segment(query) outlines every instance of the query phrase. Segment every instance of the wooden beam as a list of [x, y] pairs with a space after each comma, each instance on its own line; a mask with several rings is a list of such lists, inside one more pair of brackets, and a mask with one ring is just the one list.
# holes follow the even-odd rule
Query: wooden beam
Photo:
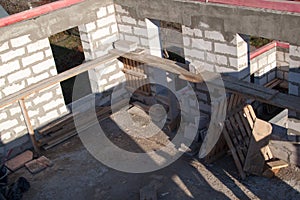
[[21, 99], [24, 99], [31, 94], [39, 92], [41, 90], [54, 85], [68, 79], [77, 75], [84, 72], [94, 68], [111, 60], [115, 59], [119, 57], [119, 55], [115, 54], [108, 54], [101, 57], [91, 61], [82, 64], [76, 67], [61, 73], [57, 75], [43, 80], [29, 86], [20, 91], [5, 97], [0, 100], [0, 108], [12, 103], [13, 103]]
[[34, 130], [31, 123], [28, 113], [25, 103], [24, 99], [20, 99], [19, 102], [24, 119], [29, 135], [33, 146], [36, 153], [40, 154], [40, 152], [37, 141], [36, 140], [34, 133]]

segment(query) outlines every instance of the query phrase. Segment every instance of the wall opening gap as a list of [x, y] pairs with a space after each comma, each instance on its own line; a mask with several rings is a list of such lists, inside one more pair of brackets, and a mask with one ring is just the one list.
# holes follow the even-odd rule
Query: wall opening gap
[[[85, 59], [82, 45], [78, 29], [78, 26], [70, 29], [60, 32], [49, 37], [49, 39], [56, 66], [58, 74], [65, 71], [75, 67], [83, 63]], [[90, 84], [87, 71], [79, 75], [66, 80], [60, 83], [61, 85], [65, 102], [66, 105], [71, 103], [87, 95], [92, 93]], [[80, 95], [76, 95], [76, 99], [72, 99], [73, 89], [75, 80], [80, 76], [81, 83], [78, 88], [78, 83], [76, 90]]]

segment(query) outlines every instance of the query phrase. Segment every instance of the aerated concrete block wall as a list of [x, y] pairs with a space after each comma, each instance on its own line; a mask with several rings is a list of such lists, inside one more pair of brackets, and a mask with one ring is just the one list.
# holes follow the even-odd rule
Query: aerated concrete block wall
[[[118, 28], [116, 19], [115, 10], [114, 4], [110, 4], [106, 6], [99, 7], [96, 12], [97, 20], [79, 26], [79, 29], [84, 51], [86, 61], [95, 59], [104, 55], [108, 53], [109, 50], [113, 49], [113, 43], [119, 39]], [[123, 66], [121, 62], [114, 60], [114, 61], [104, 64], [88, 71], [91, 85], [93, 93], [100, 93], [106, 90], [111, 89], [118, 84], [124, 81], [124, 74], [121, 70]]]
[[254, 83], [261, 85], [264, 85], [272, 80], [277, 77], [277, 50], [275, 46], [274, 47], [252, 59], [251, 58], [250, 65], [250, 73], [255, 75], [254, 76]]
[[[0, 49], [0, 97], [4, 98], [10, 95], [21, 91], [31, 85], [57, 74], [57, 72], [50, 45], [48, 38], [32, 39], [31, 34], [22, 35], [22, 36], [10, 39], [2, 43]], [[51, 87], [32, 95], [25, 99], [26, 105], [31, 122], [34, 128], [36, 128], [66, 113], [67, 111], [64, 101], [60, 85], [57, 84]], [[26, 134], [27, 130], [24, 121], [19, 104], [16, 102], [0, 109], [0, 122], [1, 146], [2, 146]]]
[[277, 67], [277, 73], [276, 71], [277, 78], [284, 79], [282, 80], [288, 81], [289, 63], [289, 48], [285, 48], [277, 47], [276, 57]]
[[[234, 34], [217, 31], [211, 28], [209, 24], [204, 23], [200, 22], [197, 28], [191, 28], [187, 26], [182, 27], [183, 38], [184, 48], [184, 52], [187, 62], [191, 65], [190, 70], [193, 72], [201, 71], [203, 69], [214, 72], [225, 73], [236, 77], [240, 79], [245, 79], [249, 76], [248, 63], [248, 46], [247, 39], [243, 36], [239, 34]], [[230, 34], [230, 37], [227, 35]]]
[[[291, 94], [296, 96], [300, 96], [300, 50], [300, 46], [292, 45], [291, 44], [289, 50], [290, 58], [289, 56], [290, 62], [289, 75], [288, 80], [289, 78], [289, 94]], [[300, 113], [296, 113], [295, 111], [289, 110], [289, 119], [288, 123], [289, 133], [294, 134], [300, 134]]]

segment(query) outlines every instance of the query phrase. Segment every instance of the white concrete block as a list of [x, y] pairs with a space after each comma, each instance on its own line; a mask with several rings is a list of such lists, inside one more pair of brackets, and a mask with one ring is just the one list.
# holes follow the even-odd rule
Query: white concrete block
[[17, 114], [20, 114], [21, 112], [21, 111], [20, 107], [16, 106], [18, 107], [14, 107], [10, 109], [9, 108], [10, 115], [13, 116]]
[[204, 34], [205, 32], [205, 37], [209, 39], [210, 39], [223, 42], [225, 41], [223, 34], [217, 31], [205, 31]]
[[300, 57], [300, 46], [290, 45], [289, 48], [289, 55], [291, 56], [295, 56]]
[[121, 72], [116, 73], [109, 77], [109, 82], [114, 80], [122, 78], [122, 80], [125, 76], [124, 73], [120, 71]]
[[192, 50], [185, 48], [187, 49], [183, 49], [185, 50], [185, 55], [188, 56], [195, 58], [204, 60], [205, 59], [204, 55], [204, 51], [200, 51], [196, 49], [192, 49]]
[[53, 56], [51, 48], [50, 48], [48, 49], [47, 49], [44, 51], [46, 59], [48, 57], [54, 58], [53, 57]]
[[103, 86], [107, 84], [109, 82], [105, 79], [103, 78], [99, 80], [98, 79], [97, 84], [99, 86]]
[[102, 7], [98, 9], [100, 10], [97, 12], [97, 17], [100, 18], [101, 18], [107, 15], [106, 7]]
[[120, 24], [118, 25], [120, 32], [122, 32], [132, 34], [133, 32], [132, 30], [132, 26], [124, 25]]
[[38, 74], [42, 72], [47, 71], [54, 67], [55, 67], [55, 63], [53, 59], [49, 59], [45, 61], [44, 61], [33, 66], [32, 67], [33, 72], [36, 74]]
[[64, 105], [64, 101], [61, 99], [57, 99], [52, 101], [48, 103], [47, 103], [44, 105], [43, 106], [44, 111], [47, 112], [50, 110], [55, 109], [53, 108], [57, 108], [63, 105]]
[[16, 38], [10, 40], [10, 42], [13, 48], [14, 46], [14, 48], [22, 46], [31, 42], [31, 39], [28, 37], [31, 35], [26, 35]]
[[7, 143], [12, 139], [12, 136], [10, 132], [4, 132], [6, 133], [1, 133], [1, 139], [2, 143], [6, 144]]
[[203, 35], [202, 30], [198, 29], [194, 29], [194, 33], [195, 37], [203, 37]]
[[190, 37], [184, 36], [183, 37], [183, 45], [187, 47], [190, 46], [191, 42], [191, 41]]
[[139, 38], [140, 37], [128, 35], [125, 35], [125, 40], [138, 43], [139, 44], [140, 43]]
[[107, 74], [114, 72], [116, 69], [117, 71], [117, 69], [116, 65], [112, 65], [110, 66], [105, 68], [102, 74], [100, 75]]
[[19, 61], [15, 60], [17, 61], [13, 61], [5, 64], [1, 66], [0, 67], [0, 77], [3, 77], [15, 71], [20, 69], [20, 66]]
[[45, 48], [50, 47], [50, 44], [48, 38], [44, 39], [42, 39], [34, 43], [32, 43], [28, 45], [27, 46], [28, 53], [37, 52], [35, 51], [41, 50]]
[[7, 114], [5, 112], [1, 112], [0, 115], [0, 120], [6, 119], [7, 118]]
[[43, 124], [50, 121], [55, 119], [59, 117], [59, 115], [57, 111], [58, 110], [54, 110], [50, 112], [47, 112], [45, 116], [39, 117], [38, 120], [40, 124]]
[[16, 119], [12, 119], [10, 120], [6, 120], [0, 123], [0, 132], [6, 130], [8, 130], [17, 125], [18, 125], [18, 121]]
[[268, 55], [268, 64], [270, 64], [276, 62], [276, 52], [277, 51], [273, 52], [272, 53]]
[[142, 36], [146, 38], [148, 37], [147, 29], [143, 28], [134, 27], [133, 30], [134, 30], [134, 34], [140, 36]]
[[2, 91], [6, 96], [12, 94], [21, 90], [25, 88], [25, 81], [21, 81], [23, 82], [11, 84], [3, 89]]
[[116, 23], [114, 24], [113, 24], [109, 27], [111, 27], [111, 33], [113, 34], [118, 32], [118, 27]]
[[49, 73], [48, 72], [44, 72], [46, 73], [40, 74], [40, 75], [29, 78], [26, 80], [29, 86], [30, 85], [36, 83], [50, 77]]
[[8, 50], [9, 48], [8, 42], [4, 42], [4, 43], [0, 45], [0, 52], [2, 52]]
[[114, 4], [107, 6], [107, 10], [109, 14], [111, 14], [115, 12]]
[[233, 46], [230, 46], [226, 44], [219, 43], [215, 43], [215, 52], [223, 54], [227, 54], [235, 56], [237, 55], [237, 48]]
[[145, 21], [139, 20], [138, 23], [139, 26], [147, 28], [145, 27], [147, 26]]
[[28, 114], [30, 117], [34, 117], [39, 115], [39, 111], [37, 110], [30, 110], [29, 109]]
[[148, 39], [140, 38], [141, 44], [143, 47], [148, 47], [149, 45]]
[[136, 19], [126, 16], [122, 16], [121, 18], [123, 23], [131, 24], [132, 25], [136, 25], [137, 23]]
[[206, 51], [211, 51], [212, 49], [212, 42], [203, 40], [204, 39], [196, 39], [192, 38], [192, 48], [194, 48]]
[[110, 24], [116, 24], [116, 20], [115, 15], [109, 15], [109, 16], [102, 18], [96, 21], [98, 29], [99, 28], [101, 28], [106, 26]]
[[186, 26], [182, 26], [182, 34], [185, 35], [193, 36], [194, 34], [194, 33], [193, 29], [190, 28]]
[[24, 48], [20, 48], [18, 49], [9, 51], [5, 53], [1, 54], [0, 53], [0, 57], [3, 63], [4, 63], [20, 56], [24, 55], [25, 54], [25, 50]]
[[13, 83], [18, 81], [21, 80], [25, 79], [31, 76], [31, 72], [30, 68], [25, 68], [27, 69], [17, 71], [9, 75], [8, 76], [7, 78], [9, 83]]
[[35, 98], [33, 101], [34, 104], [37, 105], [41, 103], [43, 103], [49, 101], [49, 99], [53, 98], [53, 96], [52, 92], [47, 92], [49, 93], [46, 93], [40, 96]]
[[220, 65], [228, 65], [227, 57], [226, 56], [220, 55], [209, 53], [207, 51], [207, 61]]
[[32, 55], [22, 58], [22, 61], [23, 67], [29, 66], [29, 65], [42, 60], [44, 59], [44, 53], [42, 52], [39, 52], [35, 53]]
[[24, 126], [19, 126], [13, 129], [13, 131], [17, 134], [19, 134], [27, 130], [27, 127], [23, 125]]
[[106, 27], [106, 28], [99, 29], [92, 34], [92, 39], [94, 40], [102, 38], [107, 36], [110, 35], [110, 27]]
[[55, 67], [54, 66], [51, 70], [50, 68], [49, 74], [50, 72], [50, 76], [51, 74], [52, 76], [57, 75], [57, 71]]

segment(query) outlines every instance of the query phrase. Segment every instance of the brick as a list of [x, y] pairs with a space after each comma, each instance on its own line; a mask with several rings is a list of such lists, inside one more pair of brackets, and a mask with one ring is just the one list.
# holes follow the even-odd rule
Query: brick
[[51, 76], [48, 74], [50, 73], [46, 72], [37, 76], [32, 77], [27, 79], [26, 80], [29, 86], [30, 85], [36, 83], [45, 79]]
[[31, 76], [31, 70], [28, 68], [27, 68], [23, 70], [20, 70], [12, 74], [11, 74], [8, 76], [7, 77], [9, 83], [13, 83], [18, 81], [21, 80], [25, 79]]
[[57, 99], [52, 101], [44, 105], [43, 106], [44, 111], [46, 112], [55, 108], [59, 106], [60, 105], [64, 105], [64, 103], [63, 99], [59, 99], [59, 98]]
[[11, 60], [16, 58], [25, 54], [25, 49], [23, 48], [18, 48], [20, 49], [12, 50], [11, 50], [6, 53], [0, 54], [0, 55], [2, 62], [7, 62]]
[[7, 120], [3, 122], [0, 123], [1, 124], [0, 129], [0, 131], [7, 130], [8, 130], [17, 125], [18, 125], [18, 121], [15, 119], [11, 119], [13, 120]]
[[107, 15], [107, 12], [105, 7], [101, 7], [97, 13], [97, 17], [100, 18], [101, 18]]
[[212, 49], [212, 43], [208, 41], [204, 41], [203, 39], [196, 39], [192, 38], [192, 48], [194, 48], [207, 51], [211, 51]]
[[232, 46], [226, 45], [228, 44], [215, 43], [215, 52], [225, 54], [227, 54], [235, 56], [237, 55], [237, 48]]
[[132, 25], [136, 25], [137, 23], [135, 19], [127, 16], [122, 16], [121, 18], [123, 23], [131, 24]]
[[17, 134], [20, 134], [25, 132], [26, 130], [27, 132], [27, 127], [23, 125], [21, 126], [22, 125], [18, 125], [17, 127], [12, 130]]
[[122, 24], [118, 25], [120, 32], [122, 32], [132, 34], [133, 33], [132, 28], [132, 26], [124, 25], [120, 25]]
[[92, 34], [92, 39], [94, 40], [102, 38], [107, 36], [110, 35], [110, 27], [105, 27], [107, 28], [98, 29], [97, 31]]
[[31, 42], [31, 39], [28, 37], [31, 35], [26, 35], [16, 38], [10, 40], [10, 42], [13, 48], [14, 46], [14, 48], [22, 46]]
[[99, 28], [101, 28], [106, 26], [110, 24], [114, 24], [116, 23], [116, 19], [114, 15], [109, 15], [111, 16], [108, 16], [104, 18], [100, 19], [96, 21], [98, 29]]
[[21, 90], [25, 88], [25, 81], [23, 81], [19, 83], [10, 84], [10, 85], [6, 87], [2, 90], [6, 96], [12, 94]]
[[185, 49], [185, 54], [186, 56], [190, 56], [194, 58], [201, 59], [205, 60], [204, 59], [204, 53], [205, 52], [194, 49], [190, 50], [191, 49]]
[[1, 142], [4, 144], [10, 142], [8, 141], [12, 140], [12, 134], [9, 132], [4, 132], [6, 133], [1, 133], [1, 137], [0, 138], [1, 138]]
[[0, 77], [3, 77], [15, 71], [20, 69], [20, 66], [19, 61], [14, 61], [7, 63], [1, 66], [0, 69]]
[[46, 38], [47, 39], [43, 39], [38, 41], [34, 43], [32, 43], [28, 45], [27, 46], [28, 53], [36, 52], [37, 51], [41, 50], [50, 46], [49, 40]]
[[53, 56], [51, 48], [48, 49], [44, 51], [46, 59], [48, 57], [51, 57], [53, 60]]
[[8, 42], [4, 42], [4, 43], [0, 45], [0, 52], [2, 52], [8, 50], [9, 48]]
[[78, 30], [88, 33], [96, 29], [96, 23], [95, 22], [92, 22], [85, 24], [79, 27], [81, 28]]
[[133, 31], [134, 29], [134, 34], [140, 36], [142, 36], [146, 38], [148, 37], [147, 29], [143, 28], [134, 27]]
[[44, 55], [43, 52], [37, 52], [39, 53], [34, 53], [34, 54], [24, 58], [22, 58], [22, 62], [24, 68], [25, 67], [38, 61], [40, 61], [44, 59]]
[[111, 14], [115, 12], [114, 5], [114, 4], [107, 6], [107, 10], [109, 14]]
[[217, 31], [205, 31], [204, 34], [205, 32], [205, 37], [209, 39], [210, 39], [223, 42], [225, 41], [223, 34]]

